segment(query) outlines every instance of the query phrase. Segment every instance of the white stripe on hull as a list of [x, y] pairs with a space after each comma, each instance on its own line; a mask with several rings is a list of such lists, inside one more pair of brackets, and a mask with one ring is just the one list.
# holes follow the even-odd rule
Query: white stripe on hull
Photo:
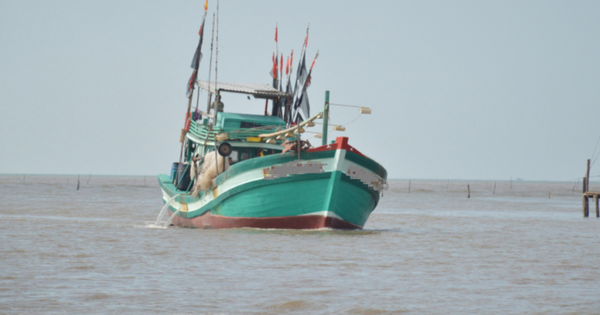
[[[349, 160], [345, 159], [346, 150], [336, 150], [335, 156], [332, 158], [308, 160], [305, 161], [318, 162], [322, 164], [324, 173], [330, 173], [335, 171], [339, 171], [347, 175], [349, 168], [359, 169], [363, 171], [367, 174], [378, 177], [375, 173]], [[224, 193], [238, 186], [260, 180], [264, 180], [263, 167], [247, 171], [228, 178], [217, 187], [217, 191], [219, 195]], [[212, 191], [207, 191], [201, 199], [192, 203], [187, 204], [187, 212], [198, 210], [215, 198], [211, 192]], [[328, 217], [341, 218], [334, 213], [329, 211], [321, 211], [313, 213], [307, 215], [319, 214]], [[182, 204], [177, 201], [173, 201], [171, 204], [176, 209], [182, 209]], [[168, 201], [171, 197], [163, 190], [163, 198], [164, 202]]]

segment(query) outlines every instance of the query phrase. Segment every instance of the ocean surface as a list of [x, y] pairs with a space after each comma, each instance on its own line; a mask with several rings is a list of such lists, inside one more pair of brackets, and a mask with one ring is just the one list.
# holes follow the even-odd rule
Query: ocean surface
[[[160, 190], [155, 177], [81, 176], [79, 191], [76, 176], [0, 175], [0, 314], [386, 314], [600, 314], [600, 222], [591, 203], [590, 218], [582, 218], [581, 184], [576, 190], [573, 182], [417, 181], [401, 181], [393, 181], [362, 231], [308, 231], [244, 229], [204, 230], [171, 227], [167, 229], [148, 228], [147, 224], [155, 220], [162, 206]], [[600, 190], [600, 183], [592, 183], [592, 189]], [[467, 198], [467, 184], [471, 190], [471, 198]]]

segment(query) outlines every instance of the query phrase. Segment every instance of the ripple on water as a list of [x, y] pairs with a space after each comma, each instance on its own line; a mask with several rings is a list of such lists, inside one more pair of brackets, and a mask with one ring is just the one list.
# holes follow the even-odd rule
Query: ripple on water
[[[179, 228], [151, 229], [145, 223], [153, 223], [162, 205], [158, 185], [132, 188], [133, 178], [112, 178], [87, 186], [77, 192], [60, 177], [57, 184], [47, 183], [38, 191], [28, 176], [27, 192], [21, 184], [3, 185], [0, 175], [0, 195], [8, 206], [0, 212], [0, 276], [0, 285], [2, 312], [18, 314], [37, 313], [100, 313], [205, 314], [339, 314], [378, 314], [419, 313], [450, 314], [479, 313], [556, 313], [595, 314], [599, 308], [600, 248], [593, 237], [600, 235], [600, 220], [581, 219], [581, 196], [571, 195], [572, 183], [567, 194], [557, 193], [562, 184], [513, 184], [514, 195], [500, 185], [494, 197], [491, 192], [493, 185], [471, 184], [472, 199], [466, 200], [461, 182], [444, 190], [447, 183], [413, 181], [411, 195], [395, 182], [395, 191], [386, 192], [363, 230], [350, 231], [322, 230], [267, 230], [255, 229], [203, 230]], [[553, 188], [552, 200], [538, 191]]]

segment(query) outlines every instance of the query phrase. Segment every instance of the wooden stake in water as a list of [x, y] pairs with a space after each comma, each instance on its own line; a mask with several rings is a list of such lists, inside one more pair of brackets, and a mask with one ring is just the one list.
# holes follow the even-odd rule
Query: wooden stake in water
[[586, 192], [589, 191], [589, 186], [590, 170], [590, 159], [588, 159], [587, 162], [586, 180], [586, 186], [585, 184], [586, 190]]
[[76, 190], [78, 191], [80, 187], [80, 175], [78, 175], [77, 186]]
[[468, 191], [468, 198], [470, 198], [470, 185], [469, 184], [467, 185]]
[[589, 181], [590, 163], [590, 159], [588, 159], [587, 162], [586, 176], [583, 179], [583, 188], [582, 186], [583, 194], [583, 216], [585, 217], [589, 217], [589, 199], [587, 195], [586, 194], [589, 190]]

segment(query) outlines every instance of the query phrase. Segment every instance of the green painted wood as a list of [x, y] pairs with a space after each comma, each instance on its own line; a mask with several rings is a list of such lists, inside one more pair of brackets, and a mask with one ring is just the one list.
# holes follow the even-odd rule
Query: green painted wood
[[[322, 211], [331, 211], [344, 220], [362, 227], [378, 202], [380, 195], [370, 193], [367, 186], [348, 177], [337, 171], [332, 173], [306, 174], [273, 180], [260, 180], [251, 182], [238, 186], [223, 193], [200, 209], [195, 211], [181, 212], [177, 215], [186, 218], [192, 218], [200, 215], [207, 211], [217, 215], [233, 217], [270, 217], [293, 216]], [[198, 199], [183, 195], [178, 202], [190, 203]], [[329, 189], [332, 185], [337, 188], [333, 195]], [[175, 207], [170, 207], [172, 211], [176, 211]]]
[[380, 164], [369, 158], [364, 157], [354, 153], [350, 151], [346, 151], [346, 159], [351, 161], [373, 172], [382, 178], [387, 180], [387, 171]]
[[[242, 129], [240, 125], [244, 122], [264, 126], [276, 126], [272, 130], [273, 130], [277, 127], [285, 127], [285, 122], [280, 117], [274, 116], [243, 114], [235, 113], [223, 112], [218, 115], [217, 121], [217, 127], [221, 128], [225, 131], [228, 131]], [[264, 129], [266, 130], [270, 130], [272, 129]]]
[[327, 144], [327, 140], [328, 134], [327, 135], [328, 129], [328, 123], [329, 103], [329, 97], [330, 93], [327, 89], [327, 91], [325, 91], [325, 102], [323, 114], [323, 118], [322, 139], [322, 145], [326, 145]]
[[332, 211], [346, 221], [353, 223], [362, 227], [366, 222], [369, 216], [376, 206], [379, 200], [379, 194], [372, 194], [366, 186], [359, 182], [359, 185], [342, 179], [346, 178], [350, 178], [342, 174], [341, 176], [341, 180], [338, 185], [338, 192], [332, 205]]
[[[275, 154], [262, 157], [258, 157], [236, 163], [237, 164], [232, 165], [230, 169], [217, 177], [216, 180], [217, 185], [221, 184], [226, 180], [244, 172], [256, 169], [269, 167], [275, 165], [279, 165], [297, 160], [297, 153], [293, 152], [287, 152], [283, 154]], [[304, 151], [301, 154], [302, 160], [314, 160], [334, 157], [335, 153], [334, 149], [329, 151], [315, 152], [311, 153]]]

